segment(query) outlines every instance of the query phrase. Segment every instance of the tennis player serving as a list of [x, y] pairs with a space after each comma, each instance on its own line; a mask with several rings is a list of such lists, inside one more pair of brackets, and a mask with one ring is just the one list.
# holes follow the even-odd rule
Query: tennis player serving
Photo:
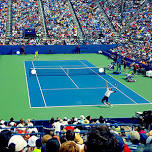
[[[108, 88], [108, 82], [106, 80], [106, 85], [107, 91], [106, 91], [104, 96], [101, 101], [105, 106], [107, 104], [108, 105], [112, 107], [112, 106], [108, 101], [109, 98], [111, 93], [115, 93], [116, 91], [117, 90], [113, 91], [112, 90], [111, 88]], [[104, 100], [105, 102], [106, 100], [106, 104], [105, 104]]]

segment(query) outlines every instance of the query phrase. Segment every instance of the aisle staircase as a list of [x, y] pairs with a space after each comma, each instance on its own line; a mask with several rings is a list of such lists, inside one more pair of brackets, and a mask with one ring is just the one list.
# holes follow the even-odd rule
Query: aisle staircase
[[8, 0], [8, 4], [7, 13], [7, 17], [6, 30], [6, 34], [5, 43], [8, 44], [9, 44], [10, 39], [12, 34], [12, 10], [11, 12], [12, 6], [12, 0]]

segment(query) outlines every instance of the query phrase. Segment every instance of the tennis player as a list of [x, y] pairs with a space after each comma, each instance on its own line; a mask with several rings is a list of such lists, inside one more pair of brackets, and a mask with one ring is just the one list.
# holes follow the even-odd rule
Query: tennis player
[[34, 60], [35, 58], [39, 59], [38, 53], [38, 49], [36, 52], [35, 50]]
[[[112, 90], [111, 88], [108, 88], [108, 82], [106, 80], [106, 85], [107, 91], [106, 91], [104, 96], [101, 101], [105, 106], [107, 104], [108, 105], [112, 107], [112, 105], [108, 102], [109, 96], [110, 98], [111, 93], [115, 93], [116, 91], [117, 90], [113, 91]], [[105, 104], [104, 100], [105, 102], [106, 100], [106, 104]]]

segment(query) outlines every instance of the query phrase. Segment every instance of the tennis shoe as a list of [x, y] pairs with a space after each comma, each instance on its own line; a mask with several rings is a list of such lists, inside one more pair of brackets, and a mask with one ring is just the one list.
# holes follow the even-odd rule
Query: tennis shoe
[[112, 108], [114, 106], [110, 104], [109, 107]]
[[104, 103], [103, 102], [104, 106], [108, 106], [106, 105], [108, 104]]

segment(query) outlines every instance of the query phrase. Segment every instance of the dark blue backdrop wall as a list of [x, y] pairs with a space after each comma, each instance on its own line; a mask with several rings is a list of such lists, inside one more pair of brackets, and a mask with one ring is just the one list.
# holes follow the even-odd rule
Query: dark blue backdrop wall
[[[37, 49], [39, 52], [39, 54], [47, 54], [51, 53], [56, 54], [68, 54], [75, 53], [77, 48], [76, 49], [76, 45], [34, 45], [36, 46], [30, 45], [27, 45], [23, 46], [25, 50], [25, 53], [28, 54], [34, 54]], [[82, 45], [78, 46], [80, 47], [80, 53], [98, 53], [99, 50], [103, 50], [101, 51], [106, 52], [118, 46], [118, 44], [114, 44], [110, 45]], [[21, 46], [20, 45], [14, 46], [8, 45], [10, 46], [0, 46], [0, 54], [8, 55], [9, 54], [16, 54], [17, 51], [20, 51]]]

